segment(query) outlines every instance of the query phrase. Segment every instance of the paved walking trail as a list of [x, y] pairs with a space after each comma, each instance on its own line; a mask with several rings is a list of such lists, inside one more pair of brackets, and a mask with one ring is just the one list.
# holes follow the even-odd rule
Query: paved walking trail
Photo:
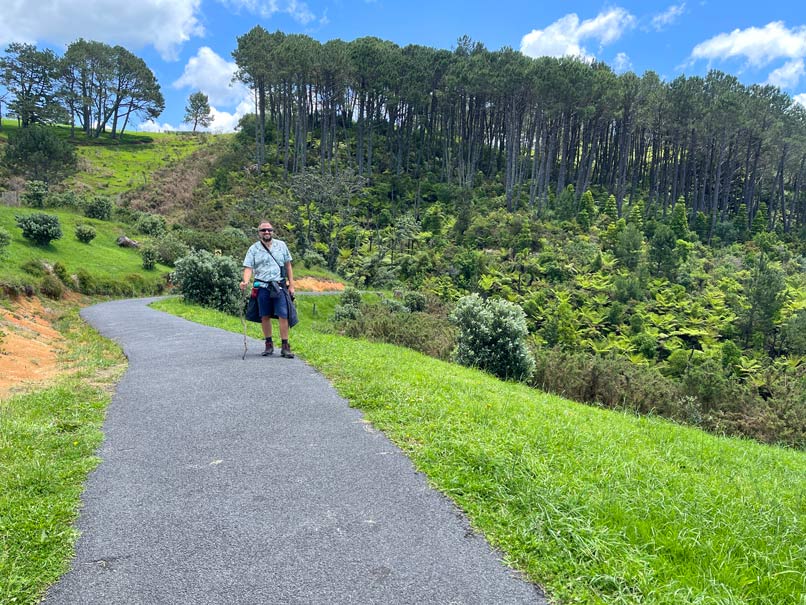
[[431, 489], [409, 461], [383, 434], [370, 428], [324, 378], [302, 361], [260, 357], [262, 343], [252, 339], [246, 360], [242, 360], [243, 336], [199, 325], [148, 308], [143, 300], [107, 302], [84, 310], [81, 315], [103, 334], [121, 343], [130, 363], [107, 412], [100, 465], [88, 480], [78, 525], [81, 533], [71, 570], [48, 593], [45, 604], [173, 604], [317, 604], [412, 603], [470, 604], [545, 603], [541, 591], [504, 566], [485, 540], [472, 532], [466, 519], [446, 498]]

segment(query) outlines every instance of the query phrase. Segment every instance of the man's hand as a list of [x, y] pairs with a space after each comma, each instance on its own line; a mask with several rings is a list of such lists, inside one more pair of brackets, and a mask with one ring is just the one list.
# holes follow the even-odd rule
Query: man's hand
[[295, 289], [293, 285], [289, 285], [288, 287], [288, 291], [292, 299], [295, 297]]
[[241, 281], [239, 285], [241, 291], [243, 292], [245, 289], [247, 285], [248, 284], [244, 281]]

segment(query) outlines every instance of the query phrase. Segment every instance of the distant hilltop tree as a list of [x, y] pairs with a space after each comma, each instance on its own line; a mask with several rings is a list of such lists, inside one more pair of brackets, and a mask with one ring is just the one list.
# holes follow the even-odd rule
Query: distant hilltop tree
[[192, 131], [195, 132], [198, 126], [209, 127], [214, 120], [209, 103], [208, 96], [199, 91], [190, 95], [185, 110], [184, 123], [193, 123]]

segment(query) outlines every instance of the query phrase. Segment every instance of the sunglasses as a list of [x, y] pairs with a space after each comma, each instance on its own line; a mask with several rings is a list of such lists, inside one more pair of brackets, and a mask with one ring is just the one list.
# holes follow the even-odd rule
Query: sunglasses
[[271, 228], [263, 228], [258, 230], [260, 231], [258, 232], [272, 232], [275, 230]]

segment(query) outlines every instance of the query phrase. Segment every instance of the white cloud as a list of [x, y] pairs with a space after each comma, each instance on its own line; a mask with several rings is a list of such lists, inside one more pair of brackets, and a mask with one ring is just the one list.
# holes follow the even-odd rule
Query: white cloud
[[305, 2], [296, 0], [286, 0], [282, 2], [279, 0], [219, 0], [220, 3], [231, 9], [238, 10], [245, 10], [251, 13], [267, 19], [272, 17], [275, 13], [285, 13], [290, 15], [293, 19], [302, 24], [306, 25], [317, 18], [316, 17]]
[[686, 4], [687, 3], [683, 2], [681, 4], [669, 6], [665, 11], [653, 17], [651, 21], [652, 25], [655, 30], [660, 31], [677, 21], [680, 16], [685, 12]]
[[577, 15], [572, 13], [563, 17], [541, 30], [536, 29], [523, 36], [520, 49], [525, 55], [533, 57], [542, 56], [553, 56], [558, 57], [570, 55], [590, 60], [594, 58], [582, 45], [583, 41], [590, 40], [598, 43], [600, 47], [611, 43], [619, 39], [625, 31], [635, 27], [636, 21], [635, 17], [623, 8], [615, 7], [592, 18], [581, 22]]
[[[250, 99], [243, 99], [237, 106], [233, 112], [221, 111], [211, 104], [211, 113], [213, 120], [209, 127], [197, 127], [197, 131], [204, 131], [216, 133], [227, 133], [235, 131], [240, 120], [246, 113], [254, 113], [254, 106]], [[166, 122], [162, 124], [153, 120], [140, 123], [136, 130], [142, 132], [192, 131], [192, 124], [186, 123], [182, 123], [176, 126]]]
[[251, 98], [251, 94], [248, 88], [243, 83], [231, 81], [237, 69], [236, 63], [227, 61], [208, 47], [204, 46], [199, 49], [196, 55], [190, 58], [185, 66], [183, 73], [172, 85], [176, 89], [187, 88], [192, 92], [199, 90], [207, 95], [211, 104], [228, 106], [236, 104], [245, 98]]
[[632, 64], [630, 59], [628, 55], [623, 52], [619, 52], [616, 56], [614, 60], [614, 68], [616, 72], [621, 73], [628, 71], [632, 68]]
[[134, 49], [153, 46], [166, 61], [175, 59], [180, 46], [194, 36], [202, 36], [204, 30], [197, 17], [202, 0], [143, 0], [124, 2], [117, 0], [63, 0], [47, 2], [47, 7], [34, 8], [29, 0], [4, 0], [0, 30], [0, 47], [12, 42], [46, 43], [67, 45], [81, 37], [113, 44], [121, 44]]
[[168, 122], [161, 124], [153, 120], [149, 120], [141, 123], [135, 130], [139, 132], [160, 132], [184, 130], [190, 130], [190, 127], [183, 124], [178, 127], [173, 126]]
[[213, 122], [207, 130], [216, 133], [221, 133], [234, 132], [240, 119], [246, 114], [255, 112], [254, 105], [251, 99], [244, 99], [239, 103], [234, 112], [230, 113], [223, 111], [211, 106], [211, 112], [214, 118]]
[[797, 103], [798, 103], [804, 107], [806, 107], [806, 93], [803, 93], [796, 95], [792, 99]]
[[743, 30], [736, 29], [729, 33], [722, 33], [695, 46], [691, 53], [692, 61], [703, 59], [710, 60], [744, 57], [751, 66], [762, 67], [779, 58], [798, 59], [806, 56], [806, 26], [787, 28], [782, 21], [768, 23], [764, 28], [751, 27]]
[[768, 77], [767, 82], [780, 88], [785, 89], [794, 88], [799, 83], [800, 79], [806, 72], [803, 59], [796, 59], [788, 62], [771, 72]]

